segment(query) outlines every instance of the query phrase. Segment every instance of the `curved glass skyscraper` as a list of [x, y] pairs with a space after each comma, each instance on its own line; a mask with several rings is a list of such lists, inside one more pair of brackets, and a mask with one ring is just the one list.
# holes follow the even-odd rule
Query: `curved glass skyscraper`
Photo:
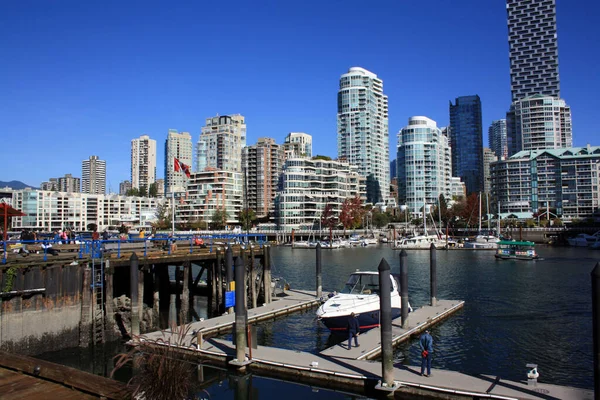
[[367, 178], [367, 202], [375, 203], [385, 201], [389, 196], [389, 142], [388, 119], [388, 98], [383, 92], [383, 82], [373, 73], [363, 68], [353, 67], [345, 74], [341, 75], [338, 94], [337, 132], [338, 152], [338, 157], [358, 167], [359, 174]]

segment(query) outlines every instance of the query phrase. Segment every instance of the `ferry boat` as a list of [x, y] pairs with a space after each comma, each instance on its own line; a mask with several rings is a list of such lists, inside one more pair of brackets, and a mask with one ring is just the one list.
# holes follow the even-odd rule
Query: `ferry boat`
[[[360, 330], [364, 331], [379, 326], [379, 311], [380, 307], [379, 288], [379, 272], [357, 271], [351, 274], [345, 286], [340, 293], [329, 294], [331, 297], [320, 306], [316, 313], [317, 318], [333, 333], [346, 334], [348, 319], [351, 313], [355, 313], [359, 321]], [[398, 318], [401, 313], [401, 298], [396, 280], [391, 274], [391, 294], [392, 318]], [[409, 303], [409, 312], [413, 311]]]
[[498, 248], [495, 257], [499, 259], [533, 260], [539, 258], [534, 248], [535, 244], [534, 242], [526, 241], [498, 241]]

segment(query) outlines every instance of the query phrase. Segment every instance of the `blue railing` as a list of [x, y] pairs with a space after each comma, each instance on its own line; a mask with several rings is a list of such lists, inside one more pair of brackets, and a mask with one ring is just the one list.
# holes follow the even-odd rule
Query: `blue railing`
[[194, 246], [198, 246], [200, 243], [206, 247], [212, 252], [215, 246], [228, 243], [241, 244], [241, 245], [252, 242], [257, 243], [261, 249], [268, 240], [266, 234], [252, 233], [248, 234], [226, 234], [208, 235], [178, 234], [171, 236], [164, 234], [159, 234], [152, 237], [144, 238], [133, 238], [123, 239], [113, 238], [105, 240], [78, 240], [74, 244], [71, 239], [66, 241], [58, 240], [8, 240], [2, 242], [3, 255], [2, 260], [3, 265], [7, 263], [8, 252], [24, 250], [28, 255], [31, 251], [26, 249], [28, 245], [40, 245], [44, 255], [43, 260], [47, 261], [48, 254], [54, 254], [54, 252], [61, 249], [52, 245], [61, 245], [78, 244], [77, 253], [79, 259], [83, 258], [85, 254], [95, 258], [101, 258], [108, 244], [117, 244], [116, 248], [117, 256], [120, 257], [123, 244], [137, 243], [143, 243], [144, 257], [147, 257], [148, 247], [154, 247], [159, 241], [171, 256], [173, 248], [172, 244], [184, 244], [189, 247], [189, 253], [192, 254]]

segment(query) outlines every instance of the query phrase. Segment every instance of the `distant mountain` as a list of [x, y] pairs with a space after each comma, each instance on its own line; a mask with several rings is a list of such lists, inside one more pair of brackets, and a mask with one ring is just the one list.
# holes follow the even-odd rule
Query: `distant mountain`
[[0, 181], [0, 188], [3, 188], [8, 187], [16, 190], [28, 188], [36, 189], [38, 189], [30, 185], [28, 185], [20, 181], [9, 181], [11, 182]]

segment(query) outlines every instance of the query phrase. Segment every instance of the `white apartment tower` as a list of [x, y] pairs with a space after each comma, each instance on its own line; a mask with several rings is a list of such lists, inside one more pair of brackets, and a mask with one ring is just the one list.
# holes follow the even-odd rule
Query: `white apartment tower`
[[91, 194], [105, 194], [106, 190], [106, 161], [100, 160], [98, 156], [90, 156], [90, 159], [82, 161], [82, 193]]
[[308, 134], [300, 132], [290, 132], [285, 138], [283, 146], [285, 153], [285, 158], [294, 158], [303, 157], [312, 158], [312, 136]]
[[420, 116], [410, 117], [407, 126], [400, 130], [398, 134], [397, 163], [397, 170], [399, 205], [406, 205], [411, 213], [417, 217], [425, 204], [432, 205], [437, 204], [440, 194], [444, 195], [446, 199], [450, 199], [452, 195], [452, 162], [450, 140], [445, 132], [449, 131], [438, 128], [436, 122], [426, 117]]
[[165, 194], [177, 193], [184, 192], [188, 178], [182, 171], [175, 171], [175, 157], [182, 163], [188, 165], [191, 169], [192, 163], [192, 156], [193, 148], [191, 135], [187, 132], [179, 132], [175, 129], [169, 129], [165, 147]]
[[389, 185], [390, 181], [389, 164], [388, 98], [383, 92], [383, 82], [374, 73], [362, 68], [354, 67], [340, 77], [338, 96], [337, 131], [338, 157], [358, 167], [359, 174], [367, 178], [367, 201], [374, 204], [386, 200], [389, 196]]
[[148, 190], [151, 184], [155, 183], [156, 177], [156, 141], [145, 135], [143, 135], [138, 138], [131, 141], [131, 182], [132, 188], [139, 189], [143, 187]]
[[246, 145], [246, 129], [245, 118], [239, 114], [217, 116], [206, 119], [206, 125], [202, 127], [200, 136], [196, 146], [196, 169], [199, 173], [207, 168], [207, 167], [225, 171], [236, 172], [242, 172], [242, 150]]

